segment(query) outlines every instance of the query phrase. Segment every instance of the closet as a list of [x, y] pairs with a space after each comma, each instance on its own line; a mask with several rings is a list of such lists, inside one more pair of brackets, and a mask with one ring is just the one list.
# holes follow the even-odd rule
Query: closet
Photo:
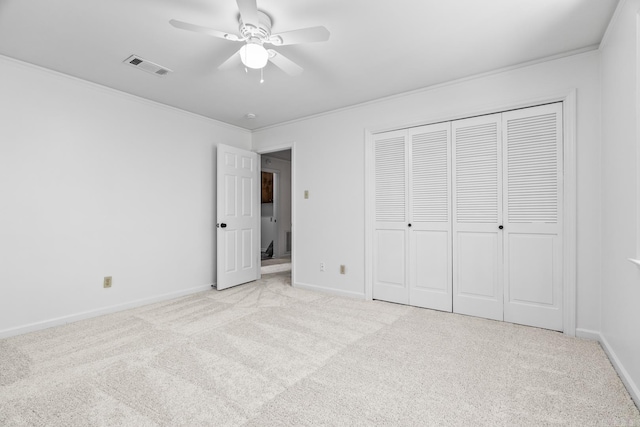
[[466, 119], [377, 134], [373, 137], [375, 204], [373, 239], [373, 298], [393, 302], [558, 330], [562, 329], [562, 102]]

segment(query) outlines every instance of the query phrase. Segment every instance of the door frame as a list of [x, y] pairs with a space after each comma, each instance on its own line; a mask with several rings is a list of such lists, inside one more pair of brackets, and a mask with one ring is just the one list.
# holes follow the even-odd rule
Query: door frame
[[[261, 160], [261, 155], [284, 150], [291, 150], [291, 231], [292, 235], [291, 248], [291, 280], [292, 286], [295, 286], [296, 281], [295, 276], [296, 269], [295, 264], [296, 239], [297, 233], [295, 232], [296, 220], [296, 181], [295, 177], [296, 151], [295, 147], [297, 142], [293, 141], [287, 143], [257, 150], [254, 151], [260, 156], [260, 166], [262, 165]], [[261, 233], [261, 223], [259, 231]]]
[[471, 110], [463, 110], [456, 115], [426, 117], [422, 120], [378, 128], [364, 128], [365, 176], [365, 207], [364, 211], [365, 231], [365, 299], [371, 300], [373, 292], [372, 278], [373, 274], [373, 235], [375, 227], [375, 214], [374, 161], [373, 142], [375, 134], [431, 124], [468, 118], [557, 102], [563, 102], [563, 191], [564, 195], [563, 209], [563, 333], [575, 338], [576, 326], [577, 228], [577, 180], [576, 137], [577, 115], [576, 100], [577, 90], [574, 88], [567, 92], [553, 93], [546, 96], [510, 103], [498, 104], [486, 108]]

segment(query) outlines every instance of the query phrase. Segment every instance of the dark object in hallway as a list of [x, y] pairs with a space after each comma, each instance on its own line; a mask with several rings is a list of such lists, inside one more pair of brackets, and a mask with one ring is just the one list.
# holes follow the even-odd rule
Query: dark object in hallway
[[273, 239], [265, 251], [263, 252], [262, 253], [261, 259], [265, 259], [272, 258], [273, 256]]

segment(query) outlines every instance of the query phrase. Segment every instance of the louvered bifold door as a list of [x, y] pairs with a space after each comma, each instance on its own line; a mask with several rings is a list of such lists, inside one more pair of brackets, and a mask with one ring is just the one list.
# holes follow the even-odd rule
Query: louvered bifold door
[[409, 153], [409, 207], [410, 211], [409, 244], [409, 305], [447, 311], [452, 311], [452, 266], [450, 204], [451, 197], [450, 184], [450, 135], [451, 123], [443, 123], [411, 129], [409, 133], [410, 148]]
[[504, 321], [562, 331], [563, 322], [562, 310], [562, 104], [558, 103], [503, 113], [504, 191], [504, 212], [505, 216], [504, 233], [505, 256], [504, 269]]
[[502, 232], [499, 227], [502, 220], [501, 114], [495, 114], [452, 122], [453, 150], [452, 154], [453, 202], [453, 312], [499, 320], [503, 320], [502, 249]]
[[405, 304], [409, 303], [407, 264], [408, 244], [408, 205], [407, 172], [408, 157], [407, 130], [374, 135], [375, 213], [375, 226], [373, 242], [373, 298], [381, 300]]

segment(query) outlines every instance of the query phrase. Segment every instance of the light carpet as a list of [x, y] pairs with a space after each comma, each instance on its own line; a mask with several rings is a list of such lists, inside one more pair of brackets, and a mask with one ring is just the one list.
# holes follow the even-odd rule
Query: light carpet
[[269, 274], [274, 273], [291, 271], [292, 267], [290, 262], [288, 263], [284, 263], [269, 265], [263, 265], [261, 268], [261, 274]]
[[262, 267], [266, 266], [270, 266], [273, 265], [291, 263], [291, 256], [282, 256], [284, 257], [276, 258], [269, 258], [261, 260], [261, 265]]
[[264, 275], [262, 280], [223, 291], [210, 291], [7, 339], [0, 340], [0, 425], [5, 426], [203, 426], [398, 425], [525, 426], [529, 425], [640, 426], [640, 415], [598, 343], [549, 331], [394, 304], [353, 300], [292, 288], [286, 274]]

